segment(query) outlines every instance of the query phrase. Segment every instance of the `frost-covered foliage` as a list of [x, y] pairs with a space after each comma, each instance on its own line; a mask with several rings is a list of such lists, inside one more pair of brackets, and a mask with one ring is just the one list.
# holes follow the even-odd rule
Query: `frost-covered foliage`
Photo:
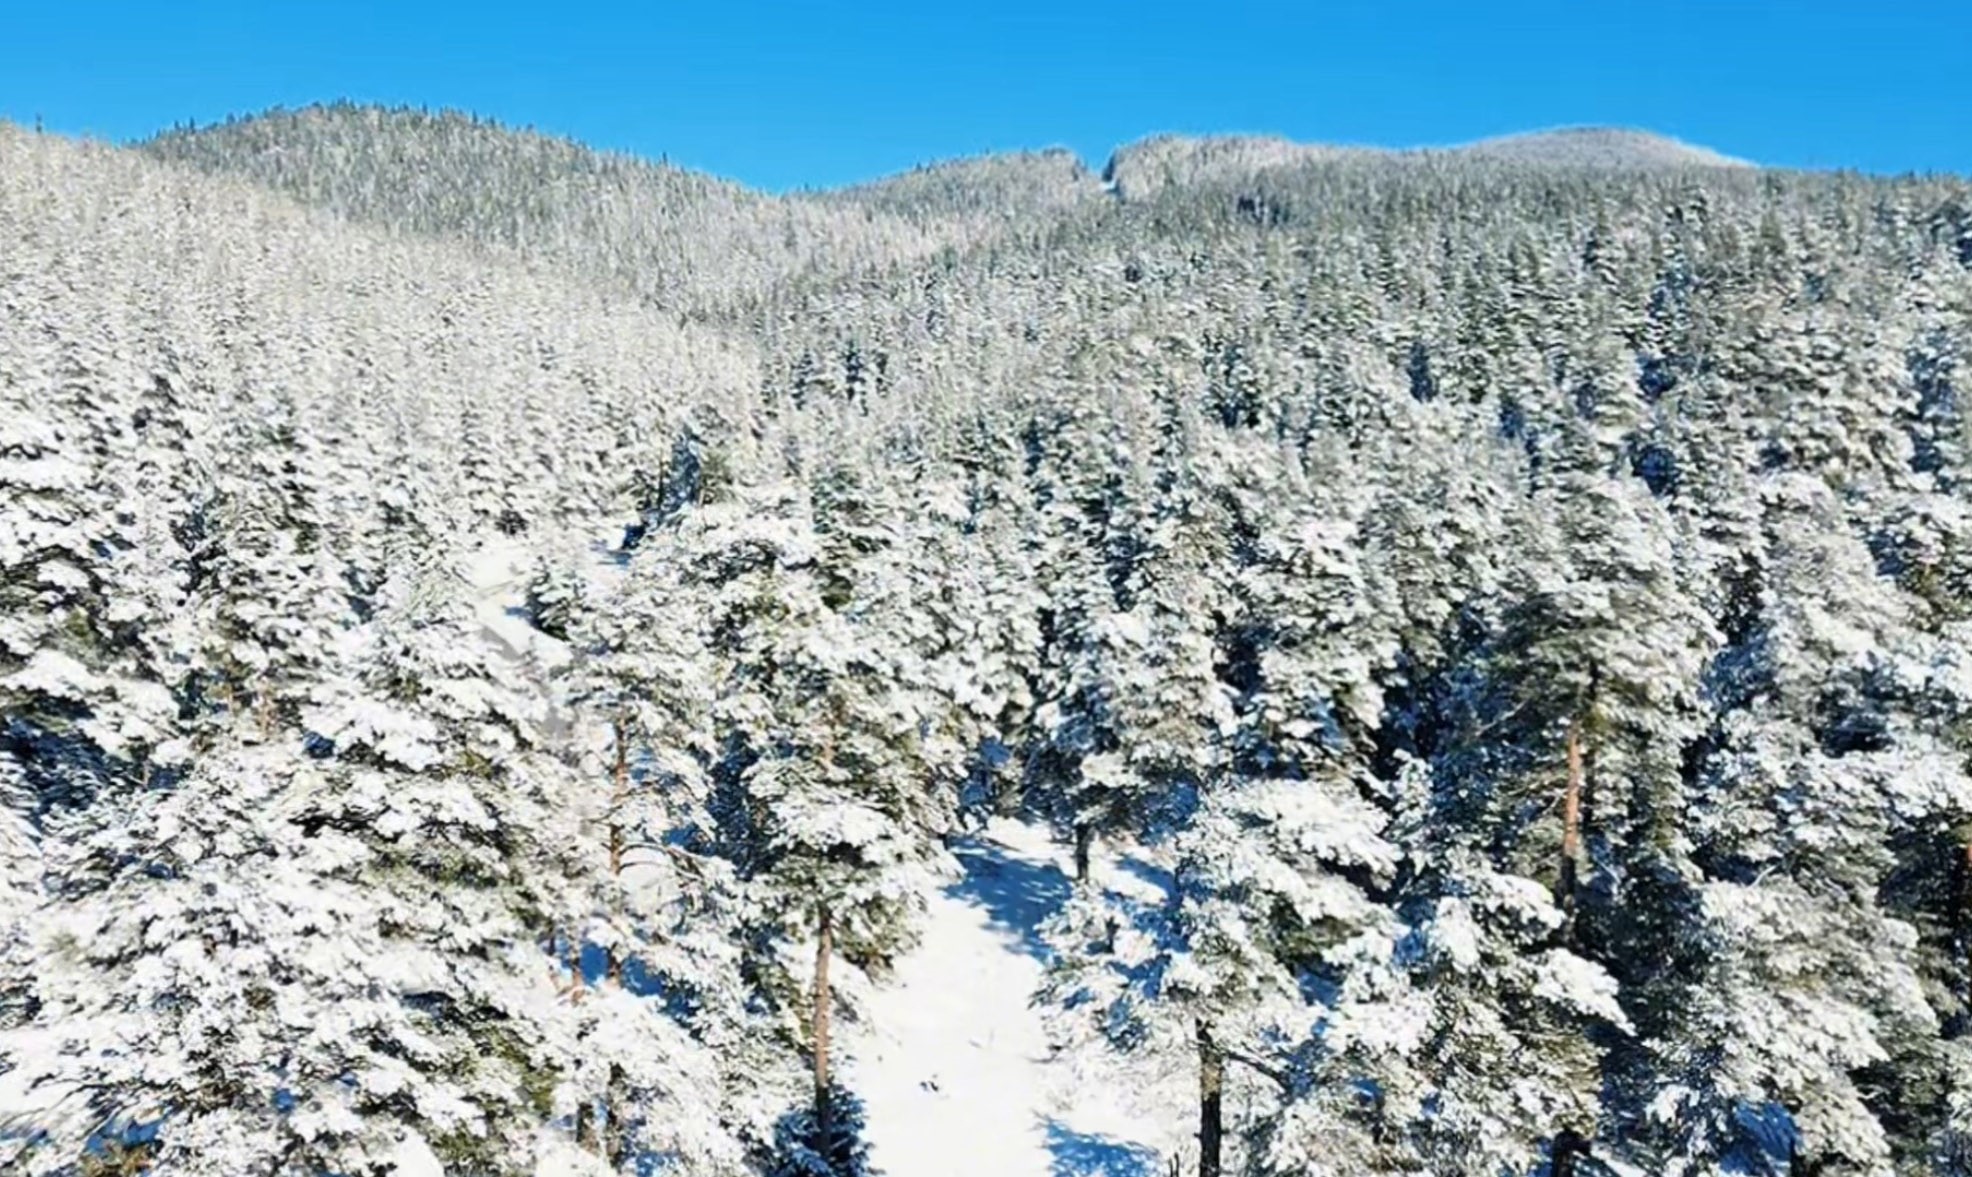
[[1443, 152], [1326, 151], [1266, 140], [1157, 140], [1120, 152], [1106, 183], [1063, 152], [961, 161], [847, 191], [777, 197], [457, 116], [336, 106], [175, 132], [131, 152], [0, 130], [0, 1169], [30, 1173], [379, 1174], [418, 1162], [468, 1174], [862, 1172], [857, 1097], [831, 1068], [830, 1028], [913, 942], [963, 821], [1022, 810], [1073, 847], [1074, 893], [1035, 936], [1049, 1029], [1090, 1074], [1182, 1076], [1197, 1089], [1198, 1144], [1177, 1162], [1207, 1175], [1969, 1174], [1972, 1163], [1972, 191], [1962, 181], [1765, 173], [1645, 136], [1572, 132]]

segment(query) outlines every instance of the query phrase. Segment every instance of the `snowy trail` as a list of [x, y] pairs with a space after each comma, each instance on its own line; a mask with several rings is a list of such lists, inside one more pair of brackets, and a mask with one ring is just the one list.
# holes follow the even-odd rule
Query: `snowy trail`
[[567, 646], [534, 629], [518, 612], [532, 550], [520, 541], [502, 538], [483, 540], [466, 568], [483, 640], [496, 655], [516, 668], [528, 679], [542, 701], [542, 735], [554, 746], [566, 741], [571, 734], [570, 722], [548, 680], [549, 673], [568, 659]]
[[986, 837], [966, 839], [954, 849], [966, 873], [931, 900], [923, 941], [870, 996], [869, 1019], [848, 1037], [844, 1075], [865, 1101], [873, 1162], [888, 1177], [1162, 1177], [1169, 1134], [1125, 1111], [1049, 1057], [1040, 1014], [1028, 1001], [1043, 973], [1035, 927], [1068, 898], [1071, 882], [1044, 830], [1012, 822], [994, 822]]

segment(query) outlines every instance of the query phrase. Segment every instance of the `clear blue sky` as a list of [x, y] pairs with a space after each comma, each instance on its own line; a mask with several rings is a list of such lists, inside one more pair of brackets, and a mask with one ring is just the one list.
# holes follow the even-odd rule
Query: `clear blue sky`
[[1315, 141], [1424, 146], [1562, 124], [1644, 126], [1758, 161], [1787, 165], [1972, 172], [1972, 0], [1560, 0], [1292, 3], [1030, 0], [769, 4], [706, 0], [688, 3], [297, 3], [269, 0], [106, 3], [89, 0], [0, 0], [0, 117], [113, 139], [135, 138], [172, 123], [334, 98], [463, 108], [607, 147], [658, 156], [771, 188], [847, 183], [950, 155], [1065, 144], [1098, 166], [1115, 145], [1156, 131], [1258, 131]]

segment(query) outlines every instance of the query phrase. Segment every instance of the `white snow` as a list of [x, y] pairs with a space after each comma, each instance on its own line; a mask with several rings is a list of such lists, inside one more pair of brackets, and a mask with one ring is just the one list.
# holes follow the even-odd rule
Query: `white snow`
[[408, 1135], [401, 1140], [390, 1159], [395, 1177], [444, 1177], [445, 1172], [442, 1162], [423, 1139], [415, 1135]]
[[478, 602], [476, 613], [486, 637], [496, 650], [513, 662], [522, 662], [531, 651], [546, 666], [556, 665], [566, 654], [562, 644], [533, 628], [516, 610], [523, 598], [535, 551], [525, 540], [488, 537], [474, 553], [467, 572]]
[[845, 1033], [843, 1074], [865, 1101], [872, 1161], [888, 1177], [1164, 1177], [1168, 1156], [1187, 1135], [1183, 1116], [1151, 1116], [1133, 1105], [1166, 1103], [1150, 1092], [1129, 1090], [1123, 1076], [1095, 1077], [1050, 1054], [1041, 1012], [1028, 1001], [1043, 976], [1035, 928], [1069, 896], [1064, 852], [1038, 827], [997, 819], [986, 832], [955, 847], [966, 876], [931, 899], [922, 941], [867, 998], [866, 1021]]
[[[550, 673], [564, 664], [571, 655], [566, 644], [534, 628], [520, 611], [537, 550], [524, 540], [493, 536], [484, 538], [473, 553], [466, 572], [475, 596], [475, 613], [483, 637], [496, 655], [518, 668], [543, 699], [542, 732], [552, 740], [562, 739], [569, 733], [569, 718], [558, 693], [548, 683]], [[617, 573], [613, 562], [600, 552], [585, 571], [598, 583]]]

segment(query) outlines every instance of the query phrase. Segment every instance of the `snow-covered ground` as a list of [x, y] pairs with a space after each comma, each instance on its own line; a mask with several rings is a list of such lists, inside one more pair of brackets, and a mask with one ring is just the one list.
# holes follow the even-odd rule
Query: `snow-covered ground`
[[1040, 1011], [1029, 1004], [1043, 971], [1036, 929], [1071, 893], [1064, 852], [1039, 827], [998, 819], [983, 833], [955, 846], [964, 876], [932, 898], [922, 942], [868, 998], [867, 1019], [845, 1038], [844, 1076], [865, 1101], [873, 1162], [888, 1177], [1160, 1177], [1187, 1134], [1182, 1118], [1139, 1107], [1176, 1109], [1165, 1090], [1145, 1091], [1128, 1075], [1094, 1075], [1050, 1056]]
[[[530, 653], [544, 671], [566, 658], [565, 646], [532, 627], [519, 611], [533, 565], [533, 553], [524, 540], [493, 537], [481, 542], [465, 568], [476, 601], [476, 613], [484, 636], [494, 650], [515, 663], [528, 663]], [[593, 575], [604, 576], [606, 561], [598, 558]]]

